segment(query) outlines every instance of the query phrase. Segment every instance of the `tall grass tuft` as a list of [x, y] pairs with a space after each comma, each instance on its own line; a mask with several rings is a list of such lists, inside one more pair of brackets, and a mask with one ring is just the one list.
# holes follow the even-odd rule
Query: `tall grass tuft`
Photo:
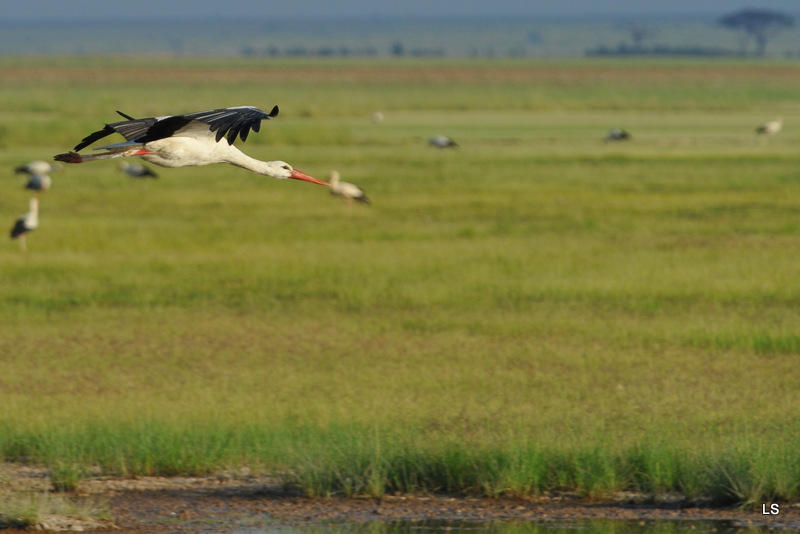
[[113, 518], [107, 505], [96, 501], [83, 499], [78, 502], [61, 493], [37, 492], [16, 493], [0, 491], [0, 528], [31, 529], [42, 530], [41, 523], [49, 515], [54, 515], [84, 520], [89, 519], [97, 521], [110, 522]]
[[795, 453], [797, 443], [780, 444], [764, 454], [759, 443], [745, 443], [719, 450], [708, 450], [659, 440], [612, 448], [589, 442], [562, 447], [512, 439], [476, 443], [453, 436], [445, 437], [414, 428], [400, 432], [395, 428], [366, 427], [359, 425], [332, 425], [324, 427], [286, 422], [279, 426], [216, 427], [150, 421], [146, 424], [103, 423], [74, 427], [69, 433], [59, 428], [43, 428], [19, 441], [8, 435], [0, 436], [0, 449], [7, 460], [11, 451], [47, 466], [54, 486], [61, 491], [73, 491], [89, 471], [118, 476], [205, 474], [242, 465], [254, 466], [279, 476], [287, 486], [296, 487], [308, 496], [382, 496], [388, 493], [426, 492], [496, 497], [541, 495], [556, 492], [574, 492], [587, 497], [609, 497], [618, 492], [635, 492], [645, 499], [676, 493], [688, 499], [722, 503], [750, 504], [770, 500], [790, 500], [800, 497], [800, 464]]

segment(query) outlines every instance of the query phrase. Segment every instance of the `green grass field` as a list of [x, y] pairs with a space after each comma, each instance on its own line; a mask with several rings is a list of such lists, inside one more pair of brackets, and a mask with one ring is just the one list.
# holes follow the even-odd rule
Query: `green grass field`
[[[40, 228], [29, 237], [27, 255], [10, 239], [0, 250], [0, 458], [49, 466], [55, 485], [69, 489], [90, 472], [122, 475], [206, 473], [247, 466], [281, 475], [310, 495], [369, 494], [403, 491], [530, 495], [561, 489], [598, 497], [625, 490], [745, 503], [800, 498], [800, 261], [800, 68], [795, 63], [374, 61], [286, 62], [115, 59], [1, 60], [0, 165], [7, 169], [0, 209], [9, 226], [28, 204], [15, 165], [63, 152], [122, 111], [140, 117], [234, 105], [281, 106], [281, 113], [242, 147], [255, 158], [283, 160], [320, 179], [333, 169], [365, 189], [374, 205], [348, 207], [317, 185], [276, 181], [227, 166], [159, 170], [160, 180], [131, 182], [109, 161], [66, 167], [42, 199]], [[782, 115], [786, 128], [771, 139], [757, 139], [755, 126]], [[440, 132], [457, 138], [461, 147], [443, 152], [427, 146], [425, 139]], [[626, 144], [606, 144], [601, 141], [611, 127], [625, 127], [635, 136]], [[386, 114], [380, 126], [369, 120], [376, 109]]]

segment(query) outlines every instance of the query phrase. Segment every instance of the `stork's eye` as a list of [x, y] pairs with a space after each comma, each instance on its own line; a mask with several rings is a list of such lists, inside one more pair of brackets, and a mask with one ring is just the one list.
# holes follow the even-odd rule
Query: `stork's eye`
[[282, 168], [286, 170], [288, 170], [291, 168], [287, 165], [283, 165]]

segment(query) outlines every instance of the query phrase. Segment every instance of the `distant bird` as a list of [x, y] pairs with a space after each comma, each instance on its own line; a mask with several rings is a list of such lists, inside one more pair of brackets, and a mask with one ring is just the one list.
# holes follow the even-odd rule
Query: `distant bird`
[[772, 135], [778, 133], [782, 128], [783, 123], [783, 119], [779, 117], [779, 118], [765, 123], [756, 128], [756, 133], [760, 135]]
[[23, 252], [27, 252], [26, 235], [34, 230], [38, 227], [38, 198], [32, 197], [29, 202], [29, 212], [19, 217], [16, 221], [10, 232], [10, 237], [13, 239], [19, 239]]
[[158, 178], [157, 174], [149, 168], [141, 164], [124, 161], [120, 163], [120, 170], [121, 170], [133, 178]]
[[443, 135], [436, 135], [428, 140], [429, 144], [432, 146], [439, 148], [457, 147], [458, 145], [455, 140], [447, 136]]
[[620, 128], [610, 129], [609, 131], [604, 139], [607, 142], [622, 141], [631, 140], [631, 135], [625, 130]]
[[[245, 142], [251, 129], [258, 133], [262, 121], [278, 115], [278, 105], [268, 114], [253, 106], [239, 106], [177, 115], [138, 119], [118, 111], [127, 120], [110, 124], [86, 137], [71, 152], [55, 155], [54, 160], [69, 163], [79, 163], [101, 159], [138, 156], [147, 161], [163, 167], [201, 166], [216, 163], [228, 163], [264, 175], [279, 179], [297, 179], [321, 185], [329, 185], [294, 168], [282, 161], [260, 161], [245, 154], [233, 145], [237, 137]], [[119, 133], [125, 137], [126, 142], [95, 148], [106, 152], [89, 155], [78, 154], [80, 150], [113, 133]]]
[[372, 122], [375, 124], [379, 124], [383, 123], [384, 119], [384, 115], [383, 113], [379, 111], [375, 111], [372, 115]]
[[339, 172], [334, 170], [329, 174], [330, 191], [332, 195], [343, 198], [347, 204], [351, 204], [353, 200], [359, 202], [366, 204], [370, 203], [363, 190], [351, 183], [340, 181], [340, 176]]
[[35, 160], [19, 166], [15, 170], [15, 174], [44, 175], [54, 172], [62, 171], [62, 165], [57, 163], [53, 164], [45, 161]]
[[28, 180], [26, 184], [25, 188], [33, 191], [37, 193], [41, 193], [45, 192], [50, 189], [52, 184], [52, 180], [50, 176], [46, 174], [32, 174]]

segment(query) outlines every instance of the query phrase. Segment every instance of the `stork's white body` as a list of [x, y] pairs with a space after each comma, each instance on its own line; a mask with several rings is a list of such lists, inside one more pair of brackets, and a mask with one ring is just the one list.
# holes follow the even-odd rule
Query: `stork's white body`
[[[140, 157], [146, 161], [164, 167], [202, 166], [217, 163], [228, 163], [264, 175], [280, 179], [296, 179], [324, 185], [328, 184], [299, 171], [282, 161], [261, 161], [246, 155], [232, 144], [237, 137], [245, 141], [251, 129], [258, 132], [262, 120], [266, 120], [279, 114], [277, 106], [268, 114], [253, 106], [238, 106], [180, 115], [135, 119], [123, 113], [119, 113], [129, 120], [109, 124], [83, 139], [72, 152], [56, 155], [55, 160], [71, 163], [80, 163], [93, 160], [124, 157]], [[96, 149], [106, 151], [98, 154], [82, 155], [78, 151], [112, 133], [121, 133], [127, 142], [103, 146]]]

